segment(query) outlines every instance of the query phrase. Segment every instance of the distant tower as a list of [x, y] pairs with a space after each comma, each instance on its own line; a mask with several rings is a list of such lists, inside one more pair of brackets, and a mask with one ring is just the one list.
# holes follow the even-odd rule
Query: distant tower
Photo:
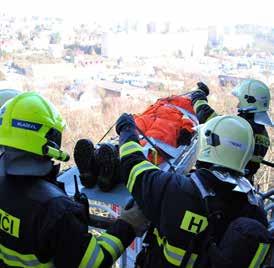
[[154, 22], [149, 22], [147, 25], [147, 33], [155, 33], [156, 31], [156, 23]]

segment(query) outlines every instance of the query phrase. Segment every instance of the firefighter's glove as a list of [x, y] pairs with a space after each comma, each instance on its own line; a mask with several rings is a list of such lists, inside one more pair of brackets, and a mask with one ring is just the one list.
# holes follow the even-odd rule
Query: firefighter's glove
[[203, 100], [207, 101], [207, 98], [204, 92], [200, 90], [196, 90], [196, 91], [191, 92], [190, 96], [192, 103], [193, 106], [198, 100]]
[[193, 133], [191, 133], [187, 130], [185, 129], [181, 129], [178, 137], [177, 144], [180, 145], [186, 145], [186, 146], [190, 145], [192, 137], [193, 137]]
[[202, 82], [198, 82], [197, 85], [199, 90], [200, 90], [205, 93], [206, 96], [210, 95], [209, 94], [209, 89], [207, 85]]
[[208, 89], [207, 85], [206, 85], [202, 82], [198, 82], [197, 85], [198, 89], [190, 93], [190, 97], [192, 101], [192, 105], [193, 105], [199, 100], [203, 100], [207, 101], [207, 97], [209, 93], [209, 89]]
[[123, 209], [119, 218], [124, 221], [131, 225], [137, 237], [142, 237], [143, 235], [146, 231], [148, 227], [149, 223], [149, 222], [145, 217], [140, 209], [136, 203], [134, 203], [134, 204], [131, 208], [127, 209]]
[[116, 123], [116, 131], [119, 136], [122, 131], [123, 131], [131, 129], [135, 129], [135, 123], [132, 115], [125, 113], [123, 113], [119, 118]]

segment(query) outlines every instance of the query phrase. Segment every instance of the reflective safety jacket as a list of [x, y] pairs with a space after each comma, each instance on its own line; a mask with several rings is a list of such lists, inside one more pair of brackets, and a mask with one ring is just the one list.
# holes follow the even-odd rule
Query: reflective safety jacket
[[[147, 161], [142, 152], [142, 148], [137, 141], [137, 137], [126, 132], [120, 133], [120, 142], [124, 141], [120, 146], [121, 169], [123, 177], [127, 183], [127, 187], [142, 210], [145, 216], [151, 221], [154, 228], [152, 237], [149, 242], [149, 246], [145, 254], [145, 259], [143, 267], [185, 267], [189, 268], [198, 267], [211, 267], [205, 265], [201, 266], [206, 257], [203, 249], [205, 242], [208, 223], [207, 214], [204, 203], [197, 188], [189, 176], [182, 176], [177, 174], [161, 171], [158, 167]], [[244, 216], [256, 219], [267, 226], [267, 221], [264, 212], [257, 206], [249, 204], [246, 195], [241, 193], [232, 192], [230, 188], [222, 188], [225, 184], [218, 180], [213, 176], [205, 175], [202, 171], [198, 170], [195, 172], [199, 179], [212, 182], [221, 201], [225, 217], [223, 222], [216, 231], [216, 235], [220, 240], [230, 222], [240, 216]], [[243, 256], [250, 264], [255, 257], [256, 263], [262, 262], [261, 256], [257, 262], [258, 254], [265, 256], [266, 252], [261, 248], [243, 252]], [[130, 137], [125, 142], [126, 137]]]
[[37, 177], [8, 176], [10, 177], [0, 177], [0, 267], [31, 267], [35, 268], [58, 267], [64, 268], [89, 267], [110, 267], [113, 262], [119, 257], [127, 246], [132, 242], [134, 235], [132, 228], [128, 224], [123, 221], [119, 220], [106, 232], [97, 238], [88, 233], [87, 216], [84, 206], [73, 201], [61, 190], [55, 185]]
[[185, 129], [191, 133], [193, 132], [192, 128], [194, 125], [191, 119], [186, 115], [188, 114], [183, 114], [181, 108], [185, 110], [188, 113], [194, 114], [194, 112], [191, 101], [190, 99], [184, 96], [171, 96], [171, 97], [160, 99], [154, 104], [149, 107], [146, 111], [139, 115], [135, 115], [134, 118], [136, 125], [143, 131], [146, 136], [161, 140], [163, 142], [175, 147], [179, 146], [177, 142], [180, 134], [180, 129]]
[[[254, 113], [241, 113], [238, 115], [247, 120], [250, 124], [254, 132], [255, 144], [254, 154], [252, 158], [249, 162], [246, 167], [249, 171], [248, 176], [250, 179], [255, 174], [260, 167], [262, 161], [268, 150], [270, 143], [269, 137], [266, 129], [264, 125], [257, 124], [254, 120]], [[197, 100], [194, 105], [194, 109], [196, 113], [198, 119], [201, 124], [218, 115], [208, 104], [206, 100]]]

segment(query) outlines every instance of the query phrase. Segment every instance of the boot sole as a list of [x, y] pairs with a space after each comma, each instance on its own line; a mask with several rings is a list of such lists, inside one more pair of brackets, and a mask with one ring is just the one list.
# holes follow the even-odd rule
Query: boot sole
[[98, 177], [98, 186], [99, 186], [101, 190], [106, 192], [111, 190], [115, 185], [116, 184], [116, 180], [114, 177], [116, 168], [119, 163], [118, 155], [114, 148], [110, 147], [112, 145], [102, 144], [98, 150], [98, 152], [96, 155], [96, 160], [100, 168], [100, 173]]
[[82, 140], [78, 140], [75, 146], [74, 151], [74, 158], [75, 162], [80, 174], [80, 178], [81, 182], [84, 186], [89, 188], [93, 187], [96, 183], [97, 179], [95, 175], [91, 172], [92, 165], [95, 161], [94, 154], [94, 147], [93, 143], [89, 140], [85, 139], [80, 139]]

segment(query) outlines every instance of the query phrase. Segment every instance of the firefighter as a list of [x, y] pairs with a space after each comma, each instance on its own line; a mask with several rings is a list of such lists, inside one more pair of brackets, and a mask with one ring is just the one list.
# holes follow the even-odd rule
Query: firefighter
[[[245, 80], [232, 90], [232, 94], [237, 97], [239, 101], [238, 107], [238, 116], [239, 116], [247, 120], [250, 124], [254, 132], [255, 144], [254, 154], [252, 158], [248, 163], [246, 169], [248, 170], [246, 175], [253, 184], [253, 177], [259, 168], [262, 161], [267, 152], [270, 145], [269, 137], [265, 126], [274, 126], [267, 112], [269, 110], [270, 100], [270, 92], [268, 87], [260, 81], [252, 79], [248, 80]], [[191, 93], [192, 102], [199, 121], [201, 123], [203, 123], [217, 115], [213, 108], [208, 105], [206, 94], [203, 91], [199, 90]]]
[[[191, 99], [185, 95], [178, 95], [160, 99], [148, 107], [144, 112], [138, 115], [134, 115], [135, 122], [141, 132], [148, 137], [158, 140], [173, 147], [177, 147], [181, 145], [189, 145], [194, 132], [193, 128], [195, 124], [196, 117], [195, 117]], [[118, 147], [108, 142], [96, 146], [96, 151], [92, 142], [86, 139], [81, 139], [76, 144], [74, 152], [74, 156], [75, 162], [79, 170], [82, 184], [87, 187], [92, 187], [97, 183], [101, 190], [105, 191], [109, 191], [119, 182], [120, 172]], [[153, 162], [159, 164], [164, 160], [161, 156], [152, 154], [148, 154], [148, 159]], [[203, 91], [207, 94], [207, 88], [203, 83], [199, 82], [196, 87]], [[144, 147], [147, 142], [145, 138], [140, 143]]]
[[259, 206], [252, 185], [243, 176], [247, 162], [251, 159], [254, 148], [254, 140], [252, 130], [248, 122], [239, 116], [218, 116], [198, 128], [198, 147], [197, 158], [200, 164], [198, 169], [187, 175], [183, 175], [162, 171], [146, 159], [140, 146], [134, 120], [129, 114], [123, 114], [117, 121], [116, 130], [120, 138], [120, 147], [121, 169], [122, 175], [128, 189], [143, 212], [154, 228], [145, 239], [145, 245], [136, 262], [138, 267], [234, 267], [238, 268], [251, 267], [260, 267], [264, 260], [270, 246], [270, 236], [266, 228], [268, 223], [264, 212]]
[[133, 240], [136, 234], [144, 224], [144, 218], [139, 209], [135, 206], [128, 210], [123, 212], [120, 218], [104, 233], [97, 238], [88, 232], [88, 218], [87, 207], [74, 201], [67, 196], [56, 179], [60, 166], [55, 164], [53, 160], [68, 161], [68, 154], [60, 149], [62, 134], [65, 124], [63, 119], [53, 105], [36, 93], [30, 92], [18, 95], [4, 105], [0, 111], [1, 120], [0, 131], [0, 145], [5, 149], [0, 159], [0, 267], [67, 267], [110, 267]]

